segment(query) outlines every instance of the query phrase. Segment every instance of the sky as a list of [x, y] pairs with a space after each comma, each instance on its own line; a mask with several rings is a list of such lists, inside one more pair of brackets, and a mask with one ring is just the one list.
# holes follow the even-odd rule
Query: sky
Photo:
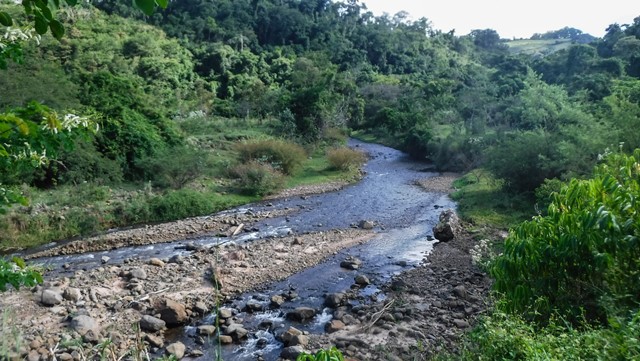
[[526, 1], [508, 0], [367, 0], [361, 0], [377, 17], [385, 12], [391, 15], [403, 10], [407, 11], [413, 20], [425, 17], [430, 21], [433, 28], [447, 32], [455, 28], [455, 35], [465, 35], [474, 29], [495, 29], [502, 38], [528, 38], [535, 33], [542, 33], [567, 26], [579, 29], [596, 37], [602, 37], [607, 27], [612, 23], [631, 24], [634, 18], [640, 16], [640, 0], [608, 0], [604, 1], [586, 0], [532, 0]]

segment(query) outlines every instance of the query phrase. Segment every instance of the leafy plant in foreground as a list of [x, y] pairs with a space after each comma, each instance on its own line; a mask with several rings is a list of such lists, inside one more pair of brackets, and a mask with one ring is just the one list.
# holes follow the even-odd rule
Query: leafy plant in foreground
[[18, 290], [20, 286], [28, 286], [30, 287], [43, 282], [42, 275], [34, 268], [26, 265], [24, 261], [18, 257], [14, 257], [11, 262], [0, 258], [0, 291], [4, 293], [7, 289], [5, 285], [9, 284]]
[[491, 273], [496, 279], [495, 288], [505, 296], [505, 307], [507, 311], [525, 314], [527, 318], [545, 322], [554, 312], [574, 323], [585, 317], [589, 321], [604, 321], [622, 311], [638, 309], [640, 297], [640, 185], [640, 148], [631, 156], [612, 154], [605, 157], [606, 162], [597, 167], [592, 179], [582, 180], [574, 179], [558, 193], [554, 195], [546, 216], [539, 216], [515, 228], [505, 242], [503, 255], [497, 257], [491, 268]]
[[333, 347], [327, 350], [319, 350], [315, 355], [305, 353], [301, 353], [296, 359], [296, 361], [344, 361], [344, 358], [341, 352], [337, 348]]

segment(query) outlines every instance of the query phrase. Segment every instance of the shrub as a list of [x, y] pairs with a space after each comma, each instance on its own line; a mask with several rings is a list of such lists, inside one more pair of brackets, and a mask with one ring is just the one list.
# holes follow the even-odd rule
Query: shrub
[[284, 176], [279, 172], [269, 165], [254, 161], [245, 164], [241, 164], [235, 167], [231, 170], [231, 174], [237, 181], [237, 186], [242, 193], [250, 195], [262, 196], [274, 193], [284, 185]]
[[143, 170], [145, 180], [151, 181], [153, 185], [162, 188], [168, 188], [179, 189], [203, 175], [205, 171], [212, 166], [207, 154], [185, 146], [178, 146], [160, 152], [156, 156], [150, 157], [146, 157], [136, 162], [136, 166]]
[[640, 148], [633, 156], [609, 155], [606, 162], [596, 168], [593, 178], [586, 180], [573, 180], [554, 196], [546, 216], [539, 216], [515, 228], [505, 242], [503, 255], [497, 257], [491, 268], [491, 273], [496, 279], [495, 288], [505, 296], [504, 306], [507, 311], [521, 313], [534, 320], [546, 321], [554, 311], [572, 322], [585, 317], [589, 320], [604, 321], [616, 311], [637, 308], [640, 297], [640, 213], [637, 201], [640, 197]]
[[296, 144], [279, 140], [262, 140], [240, 143], [235, 147], [239, 154], [240, 160], [245, 163], [252, 161], [270, 165], [273, 168], [285, 174], [289, 175], [293, 174], [306, 158], [306, 153], [302, 147]]
[[327, 151], [327, 159], [329, 163], [331, 168], [337, 170], [346, 171], [354, 169], [361, 166], [366, 160], [365, 154], [359, 151], [344, 147], [339, 148], [331, 149]]

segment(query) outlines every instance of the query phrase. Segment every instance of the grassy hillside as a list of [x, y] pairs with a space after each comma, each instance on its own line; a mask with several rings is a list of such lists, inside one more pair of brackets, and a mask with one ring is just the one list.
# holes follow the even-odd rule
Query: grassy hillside
[[514, 54], [543, 55], [548, 55], [561, 50], [569, 48], [573, 42], [569, 39], [560, 39], [538, 40], [523, 39], [521, 40], [515, 40], [506, 42], [510, 52]]

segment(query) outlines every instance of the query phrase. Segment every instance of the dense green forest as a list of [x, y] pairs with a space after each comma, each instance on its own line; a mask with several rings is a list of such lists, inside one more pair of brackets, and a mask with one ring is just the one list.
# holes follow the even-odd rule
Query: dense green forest
[[[104, 1], [61, 8], [56, 15], [67, 31], [59, 40], [25, 31], [5, 36], [0, 45], [0, 141], [0, 246], [29, 245], [102, 231], [113, 227], [206, 214], [269, 194], [283, 185], [353, 176], [353, 167], [332, 163], [323, 151], [342, 143], [348, 134], [384, 142], [434, 163], [439, 171], [473, 172], [462, 181], [467, 185], [489, 179], [495, 191], [481, 201], [481, 213], [495, 206], [500, 213], [542, 217], [519, 227], [504, 246], [506, 255], [491, 266], [501, 307], [481, 325], [467, 351], [469, 359], [529, 359], [538, 354], [512, 353], [519, 346], [565, 357], [579, 350], [598, 350], [600, 359], [638, 357], [637, 331], [638, 327], [638, 250], [637, 161], [625, 157], [640, 146], [640, 16], [631, 24], [611, 24], [602, 38], [593, 38], [572, 27], [535, 35], [529, 40], [567, 40], [571, 44], [550, 54], [514, 53], [493, 29], [479, 29], [462, 36], [433, 29], [427, 19], [411, 20], [406, 13], [374, 17], [359, 0], [208, 0], [174, 1], [149, 16], [119, 0]], [[557, 261], [580, 277], [563, 279], [539, 261], [547, 258], [554, 248], [536, 249], [547, 240], [560, 248]], [[608, 232], [601, 239], [629, 242], [615, 247], [588, 237], [586, 249], [574, 245], [597, 224]], [[0, 0], [1, 9], [18, 23], [25, 20], [24, 10], [12, 1]], [[576, 336], [568, 354], [558, 351], [567, 333]], [[607, 199], [613, 178], [619, 181], [620, 199]], [[521, 272], [538, 267], [545, 279], [533, 280]], [[587, 211], [618, 208], [617, 219]], [[557, 209], [571, 209], [581, 214], [569, 222]], [[532, 249], [537, 256], [525, 265], [519, 252]], [[597, 345], [604, 338], [616, 346], [611, 353]], [[598, 255], [588, 266], [586, 271], [580, 268], [589, 253]], [[571, 286], [573, 282], [597, 286], [597, 290]], [[580, 204], [576, 193], [595, 201]], [[590, 187], [577, 180], [592, 177]], [[506, 338], [504, 329], [519, 331]], [[481, 224], [482, 216], [467, 219]], [[566, 230], [556, 235], [554, 226]]]

